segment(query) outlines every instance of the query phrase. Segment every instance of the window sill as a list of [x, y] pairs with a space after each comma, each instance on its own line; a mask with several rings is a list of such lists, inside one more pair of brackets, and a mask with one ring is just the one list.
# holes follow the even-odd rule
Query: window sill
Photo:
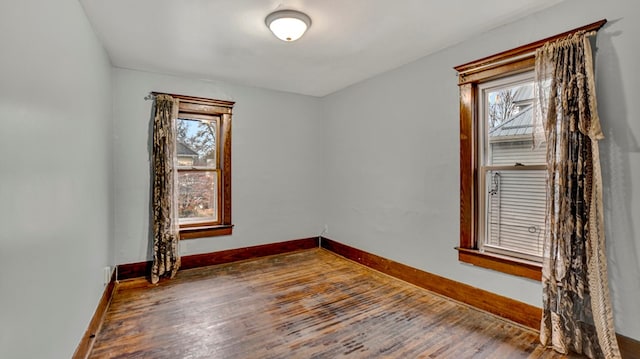
[[189, 227], [182, 228], [179, 230], [180, 238], [181, 240], [207, 237], [211, 237], [227, 235], [232, 235], [233, 225], [217, 225], [215, 226]]
[[541, 281], [541, 269], [542, 265], [540, 263], [524, 260], [517, 259], [510, 257], [491, 253], [481, 252], [479, 250], [455, 247], [458, 251], [459, 261], [480, 267], [494, 270], [513, 275]]

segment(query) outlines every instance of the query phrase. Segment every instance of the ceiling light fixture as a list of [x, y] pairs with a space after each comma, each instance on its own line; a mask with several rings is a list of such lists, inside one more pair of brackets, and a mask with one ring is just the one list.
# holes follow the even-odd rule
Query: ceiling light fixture
[[295, 41], [301, 37], [311, 25], [311, 20], [309, 16], [301, 12], [294, 10], [279, 10], [281, 11], [276, 11], [268, 15], [265, 19], [265, 23], [275, 36], [284, 41], [289, 42]]

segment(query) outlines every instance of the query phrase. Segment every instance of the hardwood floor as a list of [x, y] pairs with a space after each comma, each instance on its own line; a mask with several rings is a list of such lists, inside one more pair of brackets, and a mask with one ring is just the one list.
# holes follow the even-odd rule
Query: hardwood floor
[[152, 285], [140, 278], [119, 283], [91, 353], [90, 358], [411, 358], [568, 358], [539, 346], [536, 332], [382, 274], [321, 249], [313, 249], [293, 253], [196, 269], [181, 271], [174, 280]]

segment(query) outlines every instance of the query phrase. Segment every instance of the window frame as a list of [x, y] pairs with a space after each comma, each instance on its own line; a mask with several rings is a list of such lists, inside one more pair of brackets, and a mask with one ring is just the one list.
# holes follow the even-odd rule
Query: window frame
[[481, 94], [479, 90], [479, 84], [519, 74], [535, 68], [535, 51], [546, 43], [559, 39], [580, 31], [598, 31], [606, 22], [606, 18], [599, 21], [503, 52], [454, 67], [458, 73], [460, 137], [460, 237], [457, 249], [459, 261], [465, 263], [535, 280], [541, 281], [541, 263], [495, 253], [481, 252], [478, 248], [479, 212], [480, 168], [479, 150], [480, 108]]
[[[178, 115], [175, 121], [181, 118], [188, 119], [192, 116], [207, 116], [219, 118], [216, 136], [216, 171], [219, 171], [217, 191], [218, 201], [218, 220], [197, 222], [183, 223], [179, 225], [180, 240], [208, 237], [212, 237], [232, 234], [233, 228], [231, 213], [232, 213], [231, 186], [231, 130], [232, 110], [235, 102], [197, 97], [169, 94], [178, 102]], [[154, 95], [162, 94], [153, 92]]]
[[214, 115], [206, 115], [182, 112], [179, 112], [176, 121], [184, 120], [203, 121], [210, 121], [215, 123], [215, 167], [203, 166], [183, 166], [179, 165], [179, 161], [177, 161], [176, 169], [178, 176], [182, 173], [204, 173], [208, 172], [214, 174], [217, 193], [215, 194], [216, 199], [215, 203], [216, 213], [216, 218], [212, 220], [207, 220], [187, 219], [181, 222], [179, 217], [179, 224], [181, 228], [200, 227], [204, 225], [209, 226], [214, 226], [222, 224], [222, 219], [220, 209], [222, 206], [222, 199], [220, 195], [220, 187], [222, 170], [220, 168], [220, 159], [218, 155], [220, 151], [219, 137], [222, 120], [220, 116]]
[[[546, 162], [527, 163], [525, 159], [517, 159], [518, 163], [514, 162], [510, 165], [489, 163], [489, 159], [492, 155], [491, 141], [489, 137], [488, 108], [488, 102], [487, 93], [494, 92], [498, 89], [520, 85], [528, 83], [535, 86], [535, 72], [531, 69], [512, 75], [503, 76], [497, 79], [479, 83], [478, 88], [479, 128], [478, 137], [478, 172], [477, 176], [478, 188], [478, 238], [477, 249], [481, 252], [496, 254], [517, 258], [530, 262], [541, 263], [542, 257], [508, 248], [496, 246], [488, 243], [488, 227], [489, 205], [486, 187], [487, 183], [486, 174], [491, 171], [501, 171], [514, 173], [524, 171], [547, 171]], [[521, 141], [527, 139], [532, 139], [531, 135], [520, 135], [516, 141]], [[533, 107], [534, 100], [532, 98], [529, 105]]]

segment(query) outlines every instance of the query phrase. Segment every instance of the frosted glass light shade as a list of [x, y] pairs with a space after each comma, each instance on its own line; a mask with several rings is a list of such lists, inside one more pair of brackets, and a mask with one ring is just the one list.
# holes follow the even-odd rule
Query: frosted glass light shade
[[305, 14], [301, 12], [293, 10], [280, 10], [282, 11], [277, 11], [270, 14], [266, 17], [265, 22], [267, 26], [275, 36], [284, 41], [289, 42], [299, 39], [311, 25], [311, 19]]

